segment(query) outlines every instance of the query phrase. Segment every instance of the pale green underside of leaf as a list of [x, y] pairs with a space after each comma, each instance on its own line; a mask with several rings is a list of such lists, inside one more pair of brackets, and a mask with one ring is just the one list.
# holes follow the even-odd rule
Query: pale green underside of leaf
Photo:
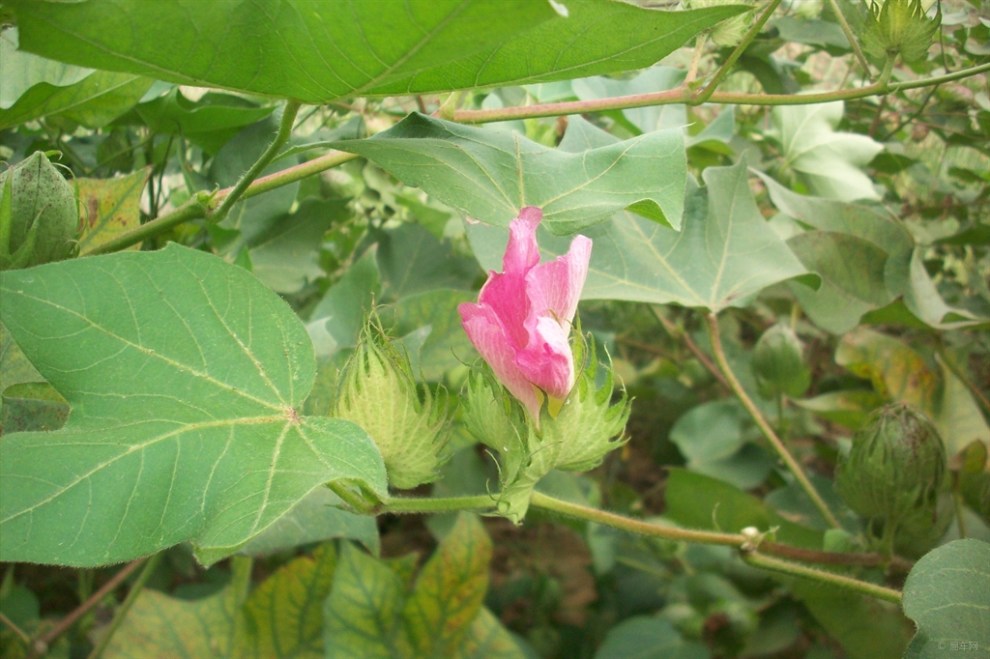
[[95, 68], [141, 74], [185, 84], [221, 87], [318, 103], [353, 95], [409, 94], [570, 78], [646, 67], [655, 63], [695, 35], [742, 10], [736, 5], [680, 12], [646, 10], [625, 3], [594, 0], [567, 0], [568, 18], [558, 15], [549, 2], [529, 0], [281, 0], [170, 0], [164, 3], [135, 0], [95, 0], [78, 4], [15, 0], [7, 2], [14, 8], [21, 33], [21, 48], [53, 59]]
[[[808, 284], [816, 281], [760, 215], [748, 186], [745, 166], [740, 164], [732, 167], [708, 168], [703, 175], [708, 188], [696, 191], [689, 197], [682, 230], [677, 232], [627, 212], [614, 215], [610, 220], [581, 232], [593, 240], [591, 266], [581, 299], [611, 299], [665, 304], [670, 303], [716, 311], [732, 306], [741, 306], [762, 289], [778, 282], [799, 277]], [[473, 249], [486, 269], [499, 270], [501, 254], [505, 244], [505, 232], [488, 227], [470, 226], [468, 231]], [[570, 240], [541, 233], [540, 240], [544, 258], [565, 253]]]
[[976, 539], [964, 539], [951, 542], [928, 553], [917, 562], [908, 576], [903, 593], [903, 607], [905, 614], [916, 622], [918, 630], [905, 655], [909, 658], [936, 659], [949, 656], [978, 656], [990, 647], [990, 544]]
[[671, 227], [679, 228], [683, 211], [686, 170], [682, 130], [655, 131], [623, 142], [613, 140], [572, 152], [565, 143], [553, 150], [516, 133], [461, 125], [414, 113], [392, 128], [368, 139], [336, 142], [335, 147], [364, 156], [409, 185], [417, 186], [436, 198], [485, 223], [506, 227], [524, 205], [541, 207], [545, 224], [558, 233], [576, 231], [629, 206], [645, 204]]
[[250, 274], [215, 257], [182, 247], [170, 246], [162, 251], [85, 258], [0, 274], [4, 324], [40, 372], [69, 402], [73, 410], [64, 429], [46, 433], [17, 433], [4, 437], [0, 465], [0, 556], [4, 560], [94, 566], [126, 560], [189, 540], [205, 563], [225, 557], [272, 524], [315, 488], [334, 479], [354, 480], [381, 494], [386, 490], [381, 456], [365, 433], [349, 423], [321, 417], [299, 417], [297, 411], [312, 388], [315, 366], [311, 343], [293, 311]]

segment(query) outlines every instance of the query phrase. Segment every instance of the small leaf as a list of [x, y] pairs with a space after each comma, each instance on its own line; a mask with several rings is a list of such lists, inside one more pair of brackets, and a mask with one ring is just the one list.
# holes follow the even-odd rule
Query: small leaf
[[[151, 168], [147, 167], [122, 177], [111, 179], [99, 179], [79, 178], [74, 180], [78, 194], [81, 231], [79, 239], [80, 254], [85, 254], [126, 232], [140, 225], [140, 202]], [[140, 248], [135, 244], [134, 249]]]
[[608, 144], [574, 153], [565, 146], [553, 150], [515, 133], [457, 124], [414, 113], [391, 128], [368, 139], [340, 141], [333, 146], [368, 158], [408, 185], [414, 185], [477, 220], [504, 227], [527, 205], [542, 208], [544, 223], [558, 233], [577, 231], [631, 205], [648, 202], [665, 224], [677, 228], [681, 222], [686, 173], [682, 130], [655, 131], [620, 143], [610, 136]]
[[797, 174], [816, 195], [847, 201], [879, 198], [869, 177], [860, 169], [882, 150], [883, 146], [866, 136], [834, 130], [843, 116], [844, 106], [842, 102], [808, 105], [778, 106], [771, 113], [782, 144], [783, 167]]
[[246, 272], [208, 254], [172, 245], [163, 250], [84, 258], [0, 274], [4, 322], [29, 359], [73, 407], [68, 424], [57, 432], [7, 434], [0, 457], [0, 556], [4, 559], [72, 565], [96, 565], [127, 560], [185, 541], [193, 541], [200, 559], [208, 564], [228, 555], [271, 525], [319, 485], [339, 479], [355, 482], [383, 496], [386, 488], [382, 459], [367, 435], [349, 423], [321, 417], [300, 417], [297, 411], [311, 390], [315, 369], [313, 352], [303, 327], [287, 305]]
[[990, 544], [974, 539], [964, 539], [951, 542], [928, 553], [917, 562], [909, 574], [904, 586], [903, 597], [903, 612], [917, 623], [918, 631], [904, 656], [913, 659], [940, 659], [947, 656], [976, 656], [990, 648], [990, 602], [987, 597], [990, 587]]

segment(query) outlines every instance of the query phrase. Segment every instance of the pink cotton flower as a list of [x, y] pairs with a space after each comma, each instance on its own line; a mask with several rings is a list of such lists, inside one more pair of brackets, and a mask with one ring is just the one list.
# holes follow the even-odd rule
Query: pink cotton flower
[[465, 303], [458, 306], [463, 326], [468, 336], [504, 386], [538, 419], [542, 400], [541, 391], [551, 398], [559, 400], [566, 398], [574, 383], [575, 374], [569, 336], [579, 297], [588, 272], [592, 241], [583, 235], [574, 238], [567, 254], [542, 264], [535, 233], [543, 212], [537, 207], [525, 207], [510, 225], [509, 239], [503, 259], [503, 273], [491, 272], [480, 293], [478, 303]]

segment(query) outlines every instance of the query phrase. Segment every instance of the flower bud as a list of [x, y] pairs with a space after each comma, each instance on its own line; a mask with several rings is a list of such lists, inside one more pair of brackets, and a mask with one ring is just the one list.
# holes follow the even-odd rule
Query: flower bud
[[[928, 419], [905, 404], [895, 402], [873, 412], [862, 429], [855, 434], [850, 453], [839, 461], [836, 477], [836, 489], [852, 509], [870, 521], [871, 529], [882, 528], [884, 538], [896, 545], [916, 544], [923, 530], [936, 541], [951, 519], [951, 507], [946, 511], [943, 495], [948, 485], [945, 447], [935, 428]], [[902, 541], [896, 540], [900, 531]]]
[[36, 153], [0, 175], [0, 269], [24, 268], [71, 257], [75, 251], [78, 226], [78, 215], [76, 198], [72, 187], [61, 175], [41, 151]]
[[[615, 405], [611, 404], [614, 387], [611, 372], [606, 373], [602, 387], [595, 386], [598, 367], [593, 350], [588, 365], [581, 369], [569, 394], [558, 406], [548, 406], [543, 409], [539, 424], [526, 412], [522, 403], [496, 382], [493, 375], [474, 374], [469, 381], [464, 399], [463, 419], [469, 430], [476, 438], [497, 453], [501, 487], [496, 499], [498, 513], [519, 524], [526, 514], [532, 492], [538, 482], [554, 468], [575, 471], [584, 471], [597, 466], [608, 452], [621, 445], [622, 441], [614, 439], [622, 434], [630, 411], [630, 402], [625, 396]], [[577, 362], [583, 360], [580, 343], [573, 348]]]
[[899, 54], [907, 64], [922, 60], [926, 55], [941, 21], [940, 11], [931, 19], [927, 18], [920, 0], [883, 0], [882, 7], [873, 1], [865, 22], [862, 43], [864, 51], [878, 60], [894, 59]]
[[380, 328], [369, 323], [361, 342], [343, 370], [332, 415], [355, 423], [364, 429], [375, 442], [382, 455], [390, 484], [398, 489], [409, 489], [436, 479], [442, 459], [441, 454], [445, 439], [446, 417], [444, 407], [426, 390], [422, 399], [412, 375], [407, 355], [391, 343]]
[[804, 361], [802, 343], [791, 328], [781, 323], [771, 327], [760, 337], [753, 351], [751, 366], [756, 378], [760, 395], [769, 399], [784, 395], [794, 398], [802, 396], [810, 385], [810, 372]]

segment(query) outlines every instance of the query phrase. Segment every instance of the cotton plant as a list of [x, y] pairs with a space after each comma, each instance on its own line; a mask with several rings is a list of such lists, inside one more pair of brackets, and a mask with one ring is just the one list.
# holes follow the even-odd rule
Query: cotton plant
[[473, 373], [467, 386], [465, 422], [472, 435], [499, 455], [501, 490], [495, 496], [499, 513], [518, 523], [525, 515], [536, 482], [555, 468], [583, 471], [598, 465], [607, 452], [618, 446], [631, 406], [624, 394], [616, 405], [611, 403], [614, 385], [610, 371], [600, 386], [596, 383], [598, 366], [594, 349], [586, 350], [583, 335], [573, 331], [579, 298], [588, 273], [593, 241], [583, 235], [575, 236], [566, 254], [541, 264], [536, 232], [542, 218], [541, 209], [525, 206], [511, 223], [501, 272], [490, 272], [476, 303], [463, 303], [458, 308], [464, 329], [488, 367]]

